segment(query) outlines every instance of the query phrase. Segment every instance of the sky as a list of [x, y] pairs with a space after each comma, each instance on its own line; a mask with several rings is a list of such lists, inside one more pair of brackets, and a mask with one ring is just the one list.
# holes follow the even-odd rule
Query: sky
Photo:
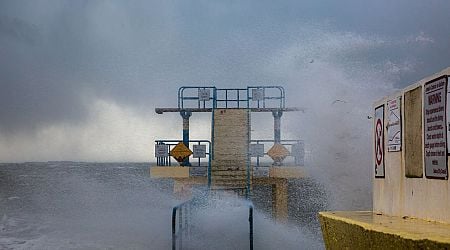
[[[153, 161], [153, 140], [160, 138], [181, 138], [181, 119], [178, 114], [157, 115], [153, 109], [157, 107], [175, 107], [177, 90], [181, 85], [214, 85], [220, 87], [244, 87], [250, 85], [282, 85], [287, 89], [287, 105], [305, 108], [304, 113], [283, 116], [283, 136], [302, 137], [317, 159], [321, 152], [328, 152], [324, 159], [333, 160], [354, 154], [368, 154], [371, 122], [366, 117], [372, 113], [372, 103], [383, 96], [450, 66], [450, 28], [448, 21], [450, 2], [443, 0], [362, 1], [358, 0], [326, 1], [205, 1], [55, 1], [51, 0], [21, 1], [0, 0], [0, 162], [48, 161], [53, 160], [92, 161]], [[191, 120], [192, 127], [191, 138], [203, 139], [209, 135], [209, 117], [195, 114]], [[272, 120], [268, 117], [255, 136], [270, 137]]]

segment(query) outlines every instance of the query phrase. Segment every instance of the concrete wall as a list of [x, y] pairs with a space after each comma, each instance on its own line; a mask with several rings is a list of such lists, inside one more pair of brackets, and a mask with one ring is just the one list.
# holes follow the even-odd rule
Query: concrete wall
[[249, 131], [250, 121], [249, 110], [245, 109], [216, 109], [214, 113], [214, 126], [213, 143], [214, 159], [212, 162], [212, 185], [234, 188], [245, 188], [247, 179], [248, 145], [250, 138]]
[[[383, 104], [385, 105], [385, 115], [384, 124], [387, 125], [387, 101], [393, 99], [398, 96], [402, 96], [401, 112], [402, 118], [402, 150], [399, 152], [387, 152], [387, 130], [384, 128], [385, 162], [385, 178], [373, 178], [373, 208], [374, 212], [388, 215], [399, 216], [405, 216], [450, 223], [450, 185], [449, 180], [426, 178], [423, 151], [424, 140], [423, 109], [423, 99], [424, 83], [444, 75], [450, 75], [450, 67], [440, 72], [411, 85], [404, 89], [375, 103], [374, 108]], [[420, 112], [422, 112], [421, 118], [417, 119], [417, 110], [411, 102], [405, 99], [405, 93], [418, 87], [422, 85], [421, 92], [421, 99]], [[375, 160], [372, 166], [372, 172], [374, 173]], [[405, 131], [405, 120], [407, 124], [407, 131]], [[375, 159], [375, 149], [372, 150]], [[417, 124], [419, 120], [422, 124]]]

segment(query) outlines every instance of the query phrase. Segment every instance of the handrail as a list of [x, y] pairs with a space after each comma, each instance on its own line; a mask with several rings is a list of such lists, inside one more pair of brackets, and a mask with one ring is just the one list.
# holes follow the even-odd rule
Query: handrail
[[[180, 248], [182, 248], [182, 240], [183, 232], [189, 233], [188, 230], [189, 230], [188, 217], [185, 218], [185, 224], [183, 228], [183, 220], [182, 213], [184, 205], [188, 205], [192, 202], [192, 198], [191, 200], [186, 201], [172, 208], [172, 250], [176, 250], [177, 248], [177, 239], [179, 239], [180, 243]], [[177, 210], [180, 210], [179, 217], [179, 221], [178, 226], [179, 232], [177, 233], [176, 221], [177, 215]], [[190, 206], [184, 210], [190, 209]]]
[[[280, 140], [280, 144], [286, 146], [290, 146], [290, 151], [288, 156], [294, 157], [295, 166], [296, 165], [303, 165], [304, 163], [304, 149], [303, 147], [302, 151], [294, 152], [293, 153], [293, 148], [294, 146], [305, 142], [302, 140], [296, 140], [290, 139], [288, 140]], [[250, 140], [250, 144], [260, 144], [271, 143], [275, 143], [275, 139], [252, 139], [254, 140]], [[269, 153], [266, 151], [264, 151], [263, 156], [258, 155], [254, 156], [250, 155], [250, 158], [256, 158], [256, 168], [260, 167], [260, 158], [264, 158]], [[301, 149], [300, 147], [299, 150]]]
[[[194, 201], [194, 197], [193, 199], [188, 200], [177, 205], [173, 207], [172, 212], [172, 250], [177, 250], [177, 239], [179, 243], [179, 248], [182, 249], [183, 239], [183, 233], [189, 237], [190, 233], [190, 226], [191, 218], [188, 217], [193, 215], [191, 211]], [[246, 200], [246, 204], [248, 207], [249, 239], [249, 249], [253, 250], [254, 232], [253, 221], [253, 213], [254, 207], [251, 201]], [[178, 216], [178, 228], [177, 225], [177, 211], [179, 211]], [[187, 215], [183, 218], [183, 213], [187, 213]]]
[[[198, 109], [212, 108], [213, 109], [220, 107], [221, 108], [251, 108], [251, 104], [250, 101], [254, 101], [257, 108], [266, 108], [266, 106], [270, 106], [273, 108], [285, 109], [285, 89], [281, 86], [249, 86], [246, 88], [218, 88], [214, 86], [183, 86], [178, 89], [178, 109], [193, 108], [193, 106]], [[252, 90], [262, 90], [263, 92], [262, 99], [254, 100], [252, 96]], [[203, 100], [199, 96], [198, 94], [201, 90], [213, 90], [209, 97]], [[273, 89], [278, 90], [278, 94], [271, 96], [264, 96], [267, 89]], [[193, 89], [197, 89], [198, 93], [190, 93], [193, 95], [186, 95], [184, 90], [191, 90]], [[185, 101], [196, 101], [196, 105], [190, 106], [185, 106]], [[279, 100], [279, 102], [270, 104], [265, 102], [272, 100]], [[219, 93], [223, 94], [225, 97], [219, 98]], [[235, 98], [228, 96], [234, 92]], [[213, 103], [207, 104], [211, 99]], [[242, 106], [241, 103], [247, 104]], [[234, 103], [236, 105], [230, 105]], [[222, 106], [218, 105], [222, 103]]]
[[[207, 140], [189, 140], [189, 143], [193, 143], [199, 145], [201, 145], [201, 143], [207, 143], [208, 145], [208, 152], [205, 153], [208, 157], [207, 174], [208, 182], [208, 186], [212, 185], [211, 184], [211, 164], [213, 152], [212, 151], [212, 146], [211, 141]], [[165, 140], [155, 140], [156, 145], [168, 145], [168, 150], [170, 153], [170, 147], [173, 146], [177, 145], [179, 143], [184, 141], [180, 140], [172, 139], [167, 139]], [[157, 162], [157, 166], [171, 166], [172, 164], [171, 157], [169, 154], [168, 156], [162, 157], [156, 157]], [[196, 166], [201, 167], [201, 158], [198, 158], [198, 162]]]

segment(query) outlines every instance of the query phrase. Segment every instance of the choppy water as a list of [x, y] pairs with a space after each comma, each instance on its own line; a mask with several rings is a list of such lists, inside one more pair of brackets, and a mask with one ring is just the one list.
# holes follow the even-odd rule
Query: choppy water
[[[171, 249], [171, 208], [180, 202], [171, 194], [172, 186], [171, 181], [150, 179], [148, 173], [149, 163], [84, 163], [57, 162], [45, 163], [0, 164], [0, 249]], [[254, 223], [255, 231], [254, 240], [256, 249], [319, 249], [323, 248], [316, 218], [316, 211], [323, 208], [324, 202], [313, 185], [302, 183], [291, 183], [290, 187], [304, 190], [290, 196], [289, 215], [292, 221], [289, 225], [274, 223], [269, 217], [267, 199], [262, 191], [255, 190], [254, 202], [256, 207]], [[246, 249], [249, 238], [242, 237], [247, 227], [245, 214], [221, 207], [222, 209], [205, 210], [197, 226], [200, 240], [194, 244], [196, 249]]]

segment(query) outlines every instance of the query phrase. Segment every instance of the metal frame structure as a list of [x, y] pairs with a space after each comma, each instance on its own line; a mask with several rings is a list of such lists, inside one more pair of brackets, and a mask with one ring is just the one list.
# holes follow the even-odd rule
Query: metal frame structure
[[[290, 107], [286, 107], [285, 94], [284, 88], [280, 86], [249, 86], [245, 88], [218, 88], [214, 86], [183, 86], [178, 89], [177, 108], [155, 108], [156, 113], [161, 114], [165, 112], [178, 112], [183, 119], [183, 140], [155, 140], [156, 145], [168, 145], [167, 149], [170, 153], [172, 147], [182, 142], [188, 147], [192, 144], [197, 144], [208, 143], [208, 163], [207, 167], [208, 189], [208, 194], [211, 195], [211, 162], [214, 158], [214, 149], [212, 148], [214, 144], [214, 114], [216, 109], [247, 109], [249, 118], [252, 112], [271, 112], [274, 119], [274, 140], [251, 140], [251, 129], [249, 124], [248, 131], [249, 138], [247, 142], [248, 146], [252, 143], [260, 144], [269, 143], [291, 146], [290, 152], [292, 153], [292, 145], [301, 142], [301, 140], [281, 140], [281, 132], [280, 125], [283, 112], [292, 111], [302, 111], [302, 109]], [[195, 197], [172, 208], [172, 250], [182, 248], [183, 242], [183, 237], [189, 237], [191, 233], [193, 218], [192, 213], [198, 209], [200, 202], [205, 202], [205, 199], [199, 199], [199, 197]], [[189, 140], [189, 122], [192, 112], [212, 112], [211, 127], [211, 141], [205, 140]], [[249, 228], [249, 237], [250, 249], [253, 249], [253, 204], [249, 201], [250, 189], [250, 176], [252, 164], [252, 157], [249, 153], [247, 156], [247, 175], [246, 186], [237, 192], [245, 191], [249, 212], [248, 218]], [[172, 162], [170, 154], [167, 156], [161, 157], [157, 157], [157, 166], [171, 166]], [[188, 157], [180, 164], [183, 166], [192, 166]], [[256, 156], [256, 167], [260, 167], [260, 156]], [[199, 157], [197, 166], [202, 168], [202, 162]], [[267, 156], [267, 151], [263, 153]]]
[[[197, 112], [209, 112], [213, 109], [220, 108], [243, 108], [266, 109], [285, 109], [285, 91], [283, 87], [279, 86], [249, 86], [246, 88], [217, 88], [213, 86], [206, 87], [194, 86], [185, 86], [178, 89], [178, 109], [183, 110], [189, 110], [196, 109]], [[201, 100], [198, 94], [202, 90], [207, 90], [212, 91], [212, 95], [206, 100]], [[254, 100], [252, 93], [253, 90], [259, 90], [263, 91], [263, 96], [262, 100]], [[271, 91], [279, 92], [266, 96], [266, 93]], [[191, 93], [184, 93], [190, 90], [198, 90]], [[255, 101], [255, 106], [251, 106], [251, 101]], [[275, 100], [275, 103], [268, 103]]]

